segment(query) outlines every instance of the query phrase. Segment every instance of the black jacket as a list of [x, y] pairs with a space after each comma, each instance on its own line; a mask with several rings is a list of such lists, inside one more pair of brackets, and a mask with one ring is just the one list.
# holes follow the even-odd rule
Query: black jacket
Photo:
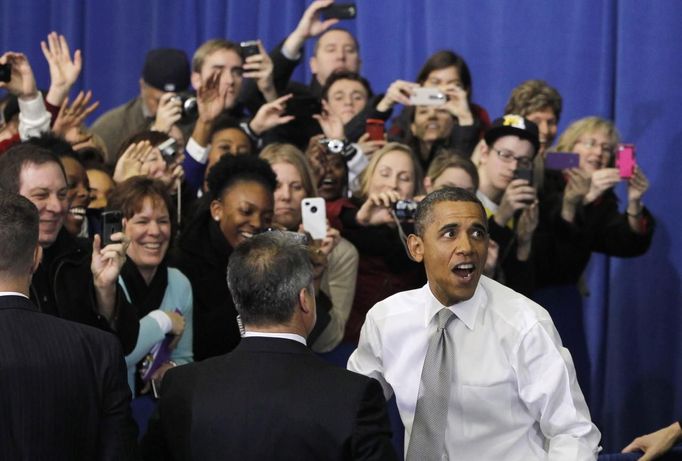
[[222, 234], [216, 222], [212, 219], [208, 207], [203, 207], [194, 217], [185, 230], [171, 256], [169, 265], [182, 271], [188, 278], [192, 284], [194, 303], [194, 359], [198, 361], [231, 351], [240, 342], [240, 332], [237, 320], [237, 313], [226, 280], [227, 266], [232, 249]]
[[87, 240], [72, 236], [63, 228], [54, 243], [44, 251], [43, 261], [32, 281], [30, 289], [31, 299], [41, 311], [62, 318], [92, 326], [116, 334], [121, 342], [124, 354], [131, 352], [135, 347], [139, 331], [139, 322], [134, 310], [118, 288], [116, 295], [115, 318], [112, 326], [98, 311], [91, 269], [91, 243]]

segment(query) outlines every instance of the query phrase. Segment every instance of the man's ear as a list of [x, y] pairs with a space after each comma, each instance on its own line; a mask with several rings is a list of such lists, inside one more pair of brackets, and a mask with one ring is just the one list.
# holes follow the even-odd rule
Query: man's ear
[[317, 61], [315, 56], [312, 56], [309, 60], [309, 65], [312, 74], [317, 74], [318, 68]]
[[482, 142], [480, 146], [480, 151], [479, 149], [480, 154], [479, 163], [482, 165], [486, 164], [488, 160], [488, 158], [490, 154], [490, 149], [487, 143], [486, 142]]
[[201, 77], [200, 73], [196, 72], [192, 72], [191, 75], [191, 83], [194, 90], [198, 90], [198, 89], [201, 85]]
[[42, 247], [38, 244], [36, 244], [36, 248], [34, 249], [33, 260], [31, 270], [31, 274], [34, 274], [37, 270], [42, 260], [43, 255], [43, 251]]
[[424, 252], [423, 241], [421, 237], [415, 234], [410, 234], [407, 239], [407, 244], [410, 255], [413, 260], [417, 262], [422, 262], [423, 260]]
[[309, 298], [314, 300], [314, 296], [310, 292], [310, 298], [308, 296], [309, 292], [308, 288], [302, 288], [299, 292], [299, 302], [300, 308], [305, 314], [309, 314], [314, 308], [309, 301]]

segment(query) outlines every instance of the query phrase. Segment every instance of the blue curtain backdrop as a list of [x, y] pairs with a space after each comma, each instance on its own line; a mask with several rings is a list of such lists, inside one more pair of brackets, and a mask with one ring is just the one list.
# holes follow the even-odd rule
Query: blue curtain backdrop
[[[595, 255], [587, 273], [591, 294], [584, 306], [593, 367], [593, 414], [603, 433], [603, 444], [609, 452], [622, 448], [633, 436], [666, 425], [682, 415], [682, 335], [676, 334], [682, 325], [682, 237], [682, 202], [679, 198], [682, 173], [682, 118], [682, 79], [682, 3], [672, 0], [574, 0], [569, 2], [540, 0], [499, 1], [389, 0], [358, 0], [358, 18], [342, 24], [360, 39], [364, 74], [370, 79], [376, 92], [381, 92], [395, 79], [413, 79], [426, 57], [441, 48], [451, 48], [466, 57], [474, 77], [474, 100], [486, 107], [492, 116], [500, 115], [512, 87], [529, 78], [543, 78], [559, 89], [565, 100], [560, 129], [573, 120], [592, 114], [614, 119], [625, 140], [637, 144], [639, 161], [652, 183], [644, 201], [659, 221], [653, 245], [647, 255], [629, 261]], [[66, 35], [73, 47], [83, 49], [85, 62], [78, 89], [91, 89], [101, 102], [100, 113], [135, 96], [145, 52], [153, 47], [178, 47], [190, 54], [205, 39], [222, 36], [236, 41], [259, 38], [271, 49], [293, 29], [309, 1], [301, 0], [118, 0], [109, 1], [59, 0], [0, 0], [0, 50], [24, 51], [30, 58], [41, 86], [48, 87], [49, 75], [38, 43], [53, 29]], [[309, 43], [295, 78], [308, 81], [307, 59], [313, 46]]]

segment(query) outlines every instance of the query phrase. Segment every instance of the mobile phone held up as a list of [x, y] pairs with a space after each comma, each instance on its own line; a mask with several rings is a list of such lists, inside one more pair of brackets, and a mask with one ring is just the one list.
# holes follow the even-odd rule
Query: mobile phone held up
[[366, 119], [366, 131], [369, 135], [369, 141], [379, 141], [384, 140], [384, 121], [380, 119]]
[[318, 240], [323, 239], [326, 235], [327, 230], [326, 215], [326, 208], [324, 198], [318, 197], [313, 197], [311, 198], [305, 198], [301, 200], [302, 218], [304, 230], [309, 233], [314, 240]]
[[257, 40], [246, 41], [240, 42], [241, 53], [244, 60], [245, 59], [251, 56], [256, 55], [260, 53]]
[[111, 236], [116, 233], [122, 231], [122, 212], [117, 210], [103, 212], [101, 216], [102, 227], [101, 231], [102, 247], [114, 243], [111, 239]]
[[347, 3], [343, 4], [339, 3], [336, 3], [321, 9], [320, 11], [322, 15], [323, 19], [339, 19], [343, 20], [354, 19], [357, 13], [356, 5], [353, 3]]
[[635, 146], [632, 144], [618, 144], [616, 152], [615, 166], [619, 169], [621, 179], [628, 179], [632, 178], [636, 166], [635, 151]]
[[412, 90], [412, 94], [410, 96], [410, 104], [416, 106], [437, 106], [445, 104], [447, 101], [447, 96], [437, 88], [425, 87], [417, 87]]
[[579, 168], [579, 154], [575, 153], [567, 152], [548, 152], [545, 161], [545, 168], [549, 170], [561, 170], [575, 168]]
[[0, 64], [0, 82], [10, 82], [11, 78], [11, 66], [10, 62], [5, 64]]

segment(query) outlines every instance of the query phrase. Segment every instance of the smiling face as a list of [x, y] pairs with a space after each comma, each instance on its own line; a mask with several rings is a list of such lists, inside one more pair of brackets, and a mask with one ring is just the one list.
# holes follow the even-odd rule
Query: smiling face
[[334, 82], [329, 89], [327, 96], [327, 105], [331, 113], [337, 115], [341, 120], [343, 124], [347, 123], [360, 112], [365, 108], [368, 98], [367, 90], [361, 83], [354, 80], [342, 79]]
[[171, 232], [171, 222], [169, 212], [163, 200], [159, 197], [145, 197], [140, 210], [130, 218], [123, 221], [125, 235], [129, 238], [130, 244], [127, 250], [127, 255], [136, 265], [147, 282], [151, 281], [156, 269], [163, 259], [168, 249]]
[[430, 217], [423, 230], [423, 236], [410, 235], [408, 243], [412, 256], [419, 262], [423, 261], [431, 291], [442, 305], [449, 306], [470, 299], [474, 294], [486, 261], [488, 241], [485, 216], [479, 204], [466, 201], [442, 201], [432, 205]]
[[110, 175], [102, 171], [94, 169], [90, 169], [86, 171], [90, 185], [91, 199], [90, 208], [97, 209], [105, 208], [107, 205], [107, 194], [113, 189], [114, 185], [113, 181]]
[[586, 133], [580, 136], [574, 145], [572, 151], [579, 154], [580, 158], [579, 163], [579, 168], [591, 174], [600, 169], [605, 168], [608, 164], [614, 148], [613, 142], [607, 130], [599, 129], [594, 131]]
[[414, 196], [415, 190], [415, 179], [414, 166], [411, 158], [407, 153], [400, 151], [389, 151], [377, 162], [376, 167], [371, 177], [368, 190], [368, 194], [376, 194], [391, 190], [397, 191], [402, 199], [410, 199]]
[[19, 194], [29, 199], [37, 207], [39, 214], [39, 243], [44, 248], [49, 247], [56, 239], [58, 234], [62, 227], [68, 208], [68, 191], [64, 174], [60, 165], [55, 162], [49, 162], [38, 165], [34, 164], [27, 164], [23, 165], [20, 173]]
[[64, 225], [68, 232], [76, 236], [80, 233], [86, 211], [90, 203], [90, 191], [89, 180], [85, 170], [81, 164], [75, 159], [68, 157], [64, 157], [60, 159], [64, 168], [67, 178], [68, 196], [70, 205], [68, 214], [66, 216]]
[[274, 213], [274, 221], [288, 230], [295, 231], [301, 222], [301, 201], [307, 194], [304, 188], [301, 176], [299, 172], [295, 166], [289, 163], [276, 163], [271, 166], [277, 177], [277, 185], [274, 195], [275, 202]]
[[[323, 154], [324, 166], [314, 170], [322, 173], [318, 180], [317, 187], [319, 196], [323, 197], [327, 201], [332, 201], [341, 198], [344, 194], [347, 183], [347, 164], [341, 155], [335, 154]], [[313, 167], [314, 160], [310, 157], [309, 161]]]
[[273, 218], [273, 194], [264, 186], [260, 182], [246, 180], [237, 182], [223, 192], [221, 198], [211, 202], [211, 215], [219, 224], [220, 229], [230, 246], [234, 248], [240, 243], [266, 228], [271, 226]]
[[448, 137], [452, 131], [454, 124], [454, 119], [450, 113], [445, 109], [432, 106], [418, 106], [415, 110], [415, 114], [414, 121], [411, 125], [412, 134], [424, 142], [431, 142]]

